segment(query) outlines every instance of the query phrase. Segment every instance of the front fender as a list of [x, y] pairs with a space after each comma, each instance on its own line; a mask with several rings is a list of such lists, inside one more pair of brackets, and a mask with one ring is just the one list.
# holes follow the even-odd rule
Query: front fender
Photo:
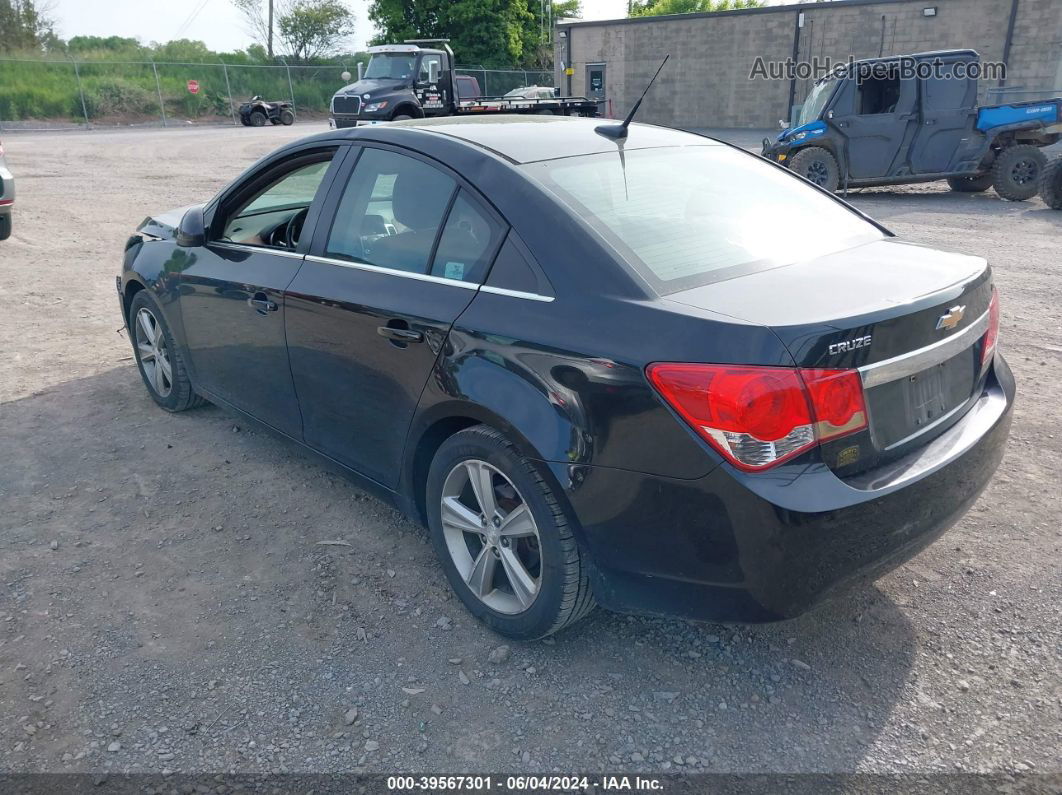
[[195, 256], [192, 250], [179, 247], [171, 240], [148, 240], [130, 245], [125, 254], [120, 286], [124, 319], [128, 328], [127, 308], [134, 292], [143, 289], [149, 290], [159, 306], [165, 321], [188, 359], [184, 344], [185, 335], [179, 308], [180, 288], [178, 274], [188, 266], [190, 259]]

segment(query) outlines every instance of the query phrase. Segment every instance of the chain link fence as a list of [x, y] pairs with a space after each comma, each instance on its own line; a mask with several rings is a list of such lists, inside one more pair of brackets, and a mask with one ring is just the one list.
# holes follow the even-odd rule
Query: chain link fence
[[[150, 61], [54, 60], [0, 58], [0, 129], [55, 129], [74, 126], [175, 126], [193, 124], [239, 124], [238, 107], [255, 94], [269, 101], [292, 101], [298, 119], [322, 119], [328, 115], [331, 96], [346, 83], [342, 76], [347, 71], [356, 79], [357, 62], [316, 65], [262, 65], [235, 63], [193, 63]], [[475, 76], [484, 95], [496, 96], [525, 85], [552, 85], [551, 71], [470, 69], [458, 66], [456, 72]]]

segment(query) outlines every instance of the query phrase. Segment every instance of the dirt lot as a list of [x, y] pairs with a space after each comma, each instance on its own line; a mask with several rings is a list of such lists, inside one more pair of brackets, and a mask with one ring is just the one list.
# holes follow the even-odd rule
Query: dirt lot
[[920, 772], [1062, 770], [1062, 541], [1060, 496], [1062, 344], [1062, 216], [1037, 201], [1008, 205], [992, 194], [952, 195], [943, 185], [855, 194], [853, 202], [911, 240], [990, 257], [1002, 295], [1003, 348], [1016, 373], [1020, 391], [1010, 449], [995, 481], [970, 514], [940, 542], [880, 581], [787, 624], [742, 628], [624, 617], [601, 612], [554, 639], [496, 650], [503, 642], [470, 619], [449, 593], [424, 532], [284, 442], [250, 431], [213, 406], [171, 417], [156, 408], [140, 383], [120, 321], [113, 284], [124, 240], [146, 213], [203, 200], [260, 154], [314, 127], [22, 135], [4, 139], [19, 192], [14, 236], [0, 250], [0, 771], [505, 771], [639, 770]]

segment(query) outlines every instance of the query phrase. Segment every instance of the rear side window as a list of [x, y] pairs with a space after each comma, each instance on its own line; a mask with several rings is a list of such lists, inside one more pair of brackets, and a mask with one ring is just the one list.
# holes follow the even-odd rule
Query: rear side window
[[881, 238], [884, 233], [856, 213], [796, 177], [759, 158], [720, 145], [647, 149], [560, 159], [528, 164], [523, 168], [552, 191], [603, 238], [659, 293], [668, 293], [733, 276], [808, 259]]
[[952, 110], [967, 107], [966, 95], [972, 81], [968, 78], [956, 79], [954, 75], [955, 64], [946, 64], [941, 67], [941, 75], [931, 75], [924, 80], [925, 103], [927, 110]]
[[389, 151], [367, 148], [359, 159], [341, 199], [325, 251], [328, 256], [391, 269], [424, 274], [428, 273], [435, 242], [457, 188], [456, 182], [450, 177], [422, 161]]
[[547, 280], [533, 261], [522, 242], [517, 238], [515, 233], [510, 231], [495, 260], [486, 283], [488, 286], [546, 297], [553, 297], [553, 291]]
[[454, 202], [440, 238], [433, 260], [431, 275], [463, 281], [481, 282], [502, 234], [501, 227], [461, 191]]

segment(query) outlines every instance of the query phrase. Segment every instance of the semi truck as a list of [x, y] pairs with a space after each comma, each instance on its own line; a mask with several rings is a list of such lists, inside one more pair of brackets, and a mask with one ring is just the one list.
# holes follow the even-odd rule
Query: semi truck
[[330, 120], [332, 126], [340, 128], [413, 118], [503, 113], [564, 115], [593, 117], [598, 115], [598, 102], [582, 97], [480, 97], [478, 83], [470, 76], [456, 74], [454, 56], [447, 39], [424, 39], [370, 47], [368, 64], [356, 82], [340, 89], [332, 98]]
[[1019, 202], [1035, 195], [1047, 162], [1042, 148], [1057, 142], [1062, 134], [1062, 98], [994, 105], [977, 105], [980, 57], [973, 49], [956, 49], [856, 61], [816, 81], [798, 111], [775, 139], [764, 138], [761, 154], [830, 191], [846, 188], [946, 180], [953, 191], [980, 192], [992, 187], [1003, 198]]

